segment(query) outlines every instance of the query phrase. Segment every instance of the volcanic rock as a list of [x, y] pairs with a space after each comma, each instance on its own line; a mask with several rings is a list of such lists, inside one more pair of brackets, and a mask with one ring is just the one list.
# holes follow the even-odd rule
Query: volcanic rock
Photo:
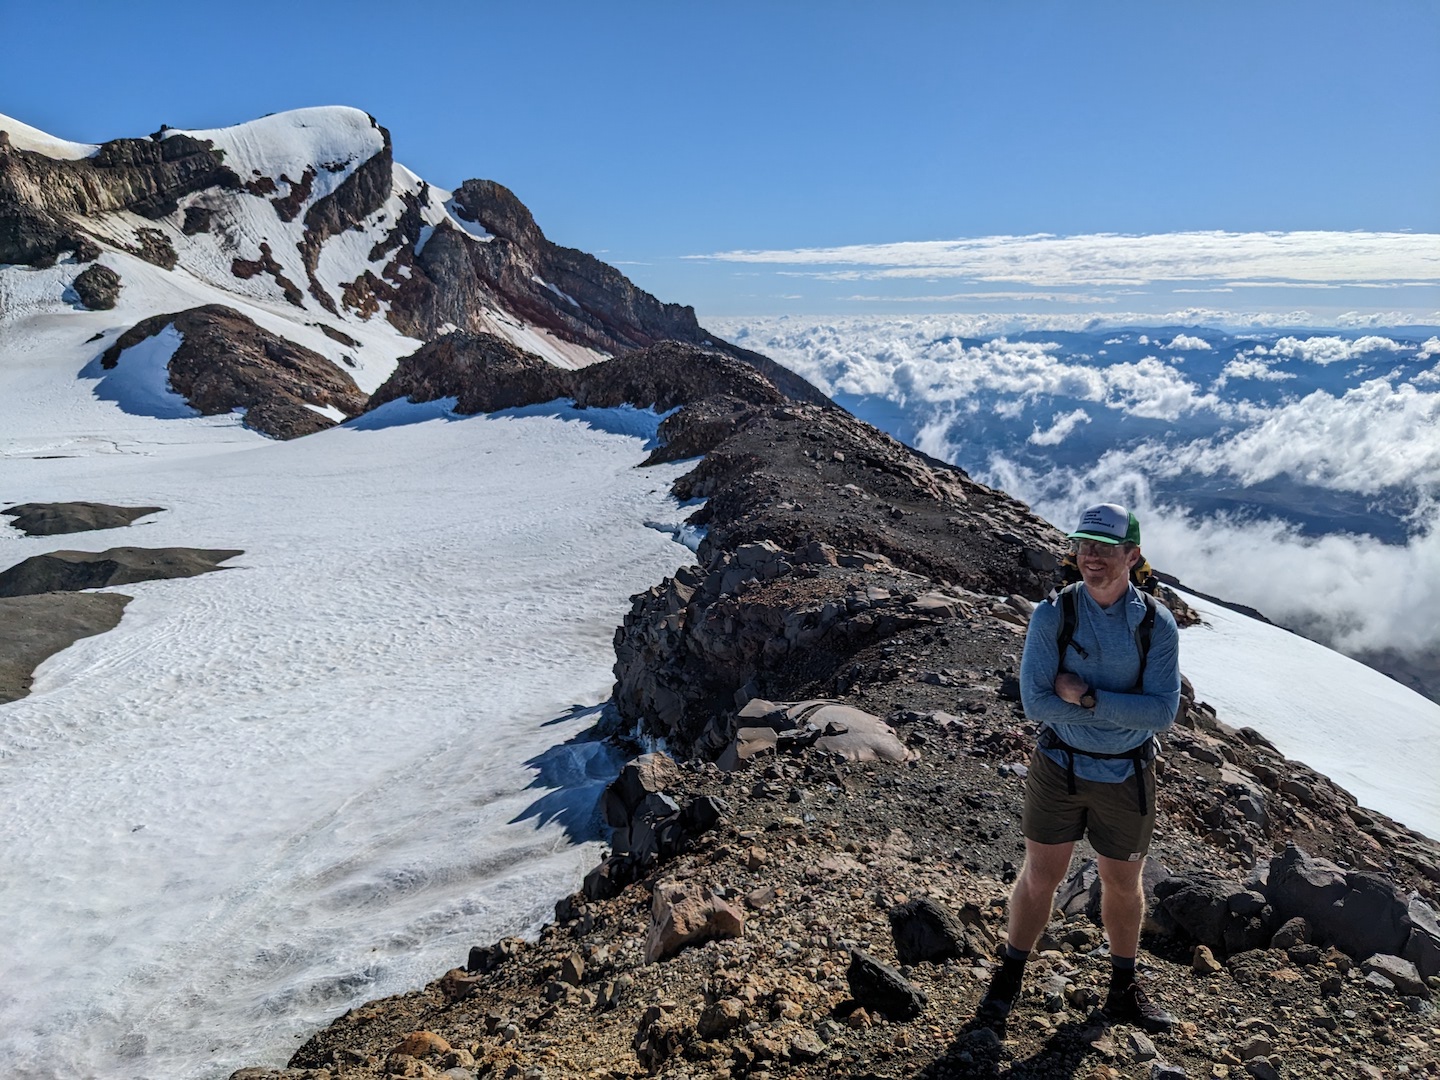
[[83, 305], [92, 310], [108, 310], [114, 308], [122, 287], [120, 277], [114, 270], [100, 263], [92, 263], [76, 277], [73, 286]]
[[853, 950], [847, 973], [847, 978], [852, 996], [859, 1007], [882, 1013], [893, 1020], [910, 1020], [920, 1015], [928, 1004], [926, 995], [894, 969], [860, 950]]
[[204, 415], [217, 415], [244, 408], [246, 426], [276, 438], [290, 439], [332, 427], [337, 422], [317, 409], [335, 409], [348, 418], [362, 412], [365, 398], [352, 379], [321, 355], [267, 331], [237, 311], [221, 305], [208, 305], [172, 314], [157, 315], [136, 324], [119, 337], [101, 357], [102, 368], [112, 369], [122, 362], [125, 350], [173, 325], [183, 339], [168, 363], [170, 387]]
[[[76, 160], [59, 160], [8, 145], [0, 145], [0, 262], [50, 266], [61, 252], [78, 248], [87, 238], [83, 218], [124, 209], [154, 220], [177, 211], [179, 197], [207, 189], [237, 190], [240, 180], [208, 142], [181, 135], [160, 139], [118, 139], [101, 145], [93, 156]], [[146, 237], [137, 237], [136, 254], [145, 255]]]
[[221, 569], [219, 563], [244, 553], [239, 550], [221, 550], [171, 547], [155, 549], [120, 547], [99, 552], [57, 551], [28, 558], [0, 573], [0, 597], [24, 597], [53, 592], [72, 592], [151, 580], [189, 577]]
[[0, 511], [0, 516], [13, 517], [12, 526], [31, 536], [43, 536], [124, 527], [141, 517], [164, 511], [163, 507], [126, 507], [90, 502], [79, 501], [75, 502], [17, 504]]
[[21, 699], [29, 693], [33, 673], [41, 662], [82, 638], [106, 632], [118, 625], [130, 597], [115, 593], [45, 593], [0, 598], [0, 704]]
[[744, 915], [732, 905], [694, 885], [673, 882], [656, 886], [652, 907], [650, 931], [645, 944], [645, 959], [653, 963], [670, 957], [685, 947], [718, 938], [731, 938], [743, 936], [745, 927]]

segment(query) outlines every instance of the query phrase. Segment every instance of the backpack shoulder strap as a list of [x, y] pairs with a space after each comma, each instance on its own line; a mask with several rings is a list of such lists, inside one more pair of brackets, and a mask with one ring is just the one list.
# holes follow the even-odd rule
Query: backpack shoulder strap
[[1156, 621], [1158, 602], [1152, 594], [1141, 590], [1140, 594], [1146, 605], [1146, 612], [1137, 628], [1136, 634], [1139, 657], [1139, 669], [1134, 687], [1135, 692], [1142, 691], [1145, 669], [1154, 625]]
[[1063, 668], [1065, 649], [1072, 646], [1083, 657], [1088, 657], [1086, 650], [1072, 639], [1078, 623], [1078, 599], [1077, 590], [1081, 587], [1081, 583], [1074, 583], [1061, 590], [1056, 599], [1063, 615], [1057, 636], [1057, 655]]

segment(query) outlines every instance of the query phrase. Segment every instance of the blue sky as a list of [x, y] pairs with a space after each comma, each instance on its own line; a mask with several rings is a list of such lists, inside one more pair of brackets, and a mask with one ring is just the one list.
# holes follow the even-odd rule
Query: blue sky
[[[512, 187], [554, 241], [599, 253], [658, 295], [713, 315], [1004, 310], [1248, 310], [1395, 313], [1410, 320], [1440, 321], [1440, 4], [1428, 2], [986, 3], [384, 3], [47, 3], [0, 0], [7, 58], [0, 68], [0, 112], [65, 138], [91, 142], [171, 127], [213, 128], [308, 104], [348, 104], [367, 109], [392, 131], [397, 159], [442, 188], [482, 176]], [[1166, 236], [1139, 249], [1096, 234]], [[1064, 246], [995, 239], [1038, 235], [1072, 238]], [[1261, 233], [1310, 234], [1294, 242]]]

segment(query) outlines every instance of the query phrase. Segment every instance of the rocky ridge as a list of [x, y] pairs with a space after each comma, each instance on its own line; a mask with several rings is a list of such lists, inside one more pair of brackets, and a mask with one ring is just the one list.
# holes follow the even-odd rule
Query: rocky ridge
[[[629, 765], [604, 798], [612, 851], [536, 940], [487, 943], [424, 989], [354, 1009], [309, 1040], [285, 1070], [243, 1070], [235, 1076], [635, 1077], [908, 1076], [1292, 1076], [1440, 1074], [1433, 994], [1440, 986], [1440, 845], [1357, 803], [1328, 779], [1281, 755], [1257, 731], [1230, 727], [1186, 685], [1178, 724], [1166, 737], [1143, 960], [1152, 992], [1181, 1022], [1162, 1036], [1102, 1024], [1095, 1012], [1107, 972], [1092, 865], [1082, 861], [1060, 895], [1018, 1013], [999, 1031], [971, 1021], [1004, 925], [1005, 898], [1023, 852], [1018, 805], [1033, 736], [1020, 708], [1015, 674], [1029, 612], [1054, 578], [1064, 538], [1021, 504], [903, 446], [831, 407], [675, 387], [664, 398], [684, 406], [665, 422], [670, 436], [707, 455], [675, 484], [677, 496], [707, 499], [692, 520], [708, 529], [695, 564], [638, 596], [617, 635], [617, 690], [606, 732], [621, 739], [663, 737], [681, 760], [644, 754]], [[445, 384], [431, 366], [425, 392], [478, 404], [539, 392], [528, 364], [467, 364], [465, 386]], [[587, 374], [605, 387], [605, 364]]]
[[[0, 135], [0, 262], [36, 266], [51, 266], [63, 252], [73, 251], [86, 262], [99, 257], [99, 237], [87, 228], [85, 219], [126, 210], [153, 221], [176, 212], [180, 198], [205, 189], [239, 190], [241, 181], [210, 143], [182, 135], [161, 139], [118, 139], [102, 144], [92, 157], [65, 161], [13, 146], [7, 136]], [[140, 231], [129, 250], [157, 262]]]

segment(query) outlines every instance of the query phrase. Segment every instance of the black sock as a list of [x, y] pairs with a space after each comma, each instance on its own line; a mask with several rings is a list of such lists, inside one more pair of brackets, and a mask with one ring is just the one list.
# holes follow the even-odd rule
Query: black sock
[[1121, 957], [1111, 954], [1112, 967], [1110, 983], [1112, 988], [1121, 988], [1135, 981], [1136, 973], [1136, 957]]
[[1007, 942], [1005, 949], [1003, 960], [1006, 967], [1023, 967], [1028, 960], [1031, 951], [1022, 951], [1017, 949], [1012, 945]]

